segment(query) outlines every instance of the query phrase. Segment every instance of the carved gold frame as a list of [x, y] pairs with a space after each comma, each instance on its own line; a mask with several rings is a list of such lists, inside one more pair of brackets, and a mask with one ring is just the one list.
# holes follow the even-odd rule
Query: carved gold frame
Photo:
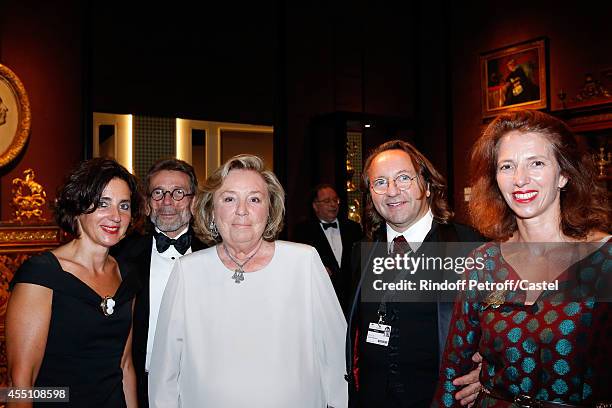
[[[548, 42], [546, 38], [539, 38], [480, 54], [481, 76], [481, 98], [483, 118], [491, 117], [512, 109], [546, 109], [548, 105]], [[501, 104], [501, 95], [505, 93], [504, 83], [509, 71], [504, 67], [510, 59], [516, 59], [520, 66], [527, 65], [533, 68], [530, 78], [538, 87], [538, 95], [533, 97], [526, 101], [512, 104]], [[499, 80], [496, 84], [492, 83], [495, 76]]]
[[18, 107], [18, 123], [17, 128], [8, 147], [4, 152], [0, 152], [0, 167], [4, 167], [18, 156], [26, 144], [29, 136], [31, 124], [31, 114], [28, 96], [22, 83], [14, 72], [4, 65], [0, 64], [0, 80], [7, 84], [11, 91], [14, 102]]

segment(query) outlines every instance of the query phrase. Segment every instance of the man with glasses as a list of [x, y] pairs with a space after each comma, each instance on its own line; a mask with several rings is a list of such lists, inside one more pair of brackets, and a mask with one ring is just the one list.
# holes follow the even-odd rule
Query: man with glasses
[[148, 371], [159, 309], [165, 287], [176, 260], [186, 254], [205, 248], [204, 244], [196, 238], [190, 224], [192, 217], [192, 205], [197, 189], [197, 180], [193, 167], [184, 161], [172, 158], [158, 161], [152, 165], [145, 177], [146, 198], [146, 212], [149, 218], [148, 233], [144, 235], [134, 234], [121, 241], [117, 248], [113, 248], [113, 253], [131, 263], [137, 268], [142, 287], [141, 291], [137, 294], [134, 306], [132, 344], [133, 360], [136, 370], [139, 407], [148, 407]]
[[[429, 302], [386, 302], [383, 295], [380, 302], [362, 302], [358, 290], [349, 317], [349, 332], [347, 350], [348, 379], [352, 386], [350, 401], [352, 407], [428, 407], [434, 394], [438, 376], [439, 361], [445, 344], [453, 303]], [[366, 188], [366, 237], [368, 242], [385, 242], [389, 251], [400, 254], [417, 253], [422, 242], [448, 242], [453, 241], [478, 242], [483, 238], [471, 228], [450, 222], [452, 213], [446, 200], [446, 184], [444, 178], [418, 150], [405, 141], [395, 140], [380, 145], [370, 154], [365, 163], [363, 178]], [[460, 384], [470, 384], [457, 395], [466, 404], [474, 400], [480, 387], [477, 382], [478, 368], [460, 380]], [[372, 322], [390, 332], [389, 340], [377, 343], [369, 341]], [[369, 272], [361, 262], [359, 254], [353, 253], [354, 274], [364, 276]], [[353, 349], [357, 351], [357, 360], [352, 355]], [[351, 367], [356, 361], [358, 370]]]
[[361, 226], [355, 222], [343, 217], [338, 218], [340, 203], [339, 197], [333, 187], [329, 184], [320, 184], [311, 191], [311, 202], [315, 217], [296, 226], [296, 241], [308, 244], [316, 248], [329, 274], [337, 296], [344, 311], [347, 312], [347, 305], [351, 298], [351, 287], [350, 256], [353, 244], [361, 239], [362, 235]]

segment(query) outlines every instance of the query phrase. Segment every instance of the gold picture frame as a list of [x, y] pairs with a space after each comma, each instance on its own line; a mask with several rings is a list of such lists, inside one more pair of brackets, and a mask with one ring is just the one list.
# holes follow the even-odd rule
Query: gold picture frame
[[482, 100], [482, 114], [484, 118], [494, 116], [505, 111], [517, 108], [544, 109], [548, 108], [547, 43], [546, 38], [539, 38], [484, 53], [480, 56]]
[[29, 136], [31, 124], [31, 114], [28, 96], [22, 83], [14, 72], [4, 65], [0, 64], [0, 167], [4, 167], [16, 158], [21, 152], [25, 146]]

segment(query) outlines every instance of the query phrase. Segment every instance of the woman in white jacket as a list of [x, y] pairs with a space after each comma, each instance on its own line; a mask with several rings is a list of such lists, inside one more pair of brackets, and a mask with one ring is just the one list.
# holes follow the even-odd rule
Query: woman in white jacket
[[306, 408], [343, 407], [347, 406], [347, 384], [344, 378], [344, 344], [346, 323], [329, 278], [316, 250], [308, 246], [275, 240], [282, 227], [284, 212], [284, 191], [273, 173], [265, 170], [262, 161], [257, 156], [241, 155], [229, 160], [208, 179], [195, 204], [196, 229], [204, 239], [217, 245], [181, 258], [177, 263], [166, 288], [160, 309], [150, 370], [149, 392], [151, 407], [302, 407]]

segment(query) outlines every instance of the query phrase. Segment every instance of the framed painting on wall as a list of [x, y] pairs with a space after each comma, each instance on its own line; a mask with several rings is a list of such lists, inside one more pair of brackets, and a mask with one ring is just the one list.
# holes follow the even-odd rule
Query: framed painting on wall
[[480, 56], [482, 99], [482, 108], [483, 118], [494, 116], [504, 111], [516, 108], [543, 109], [548, 107], [547, 88], [547, 48], [546, 39], [541, 38], [509, 46], [484, 53]]
[[31, 117], [29, 102], [25, 89], [23, 85], [15, 73], [5, 66], [0, 63], [0, 167], [5, 166], [18, 156], [24, 147], [29, 136]]

